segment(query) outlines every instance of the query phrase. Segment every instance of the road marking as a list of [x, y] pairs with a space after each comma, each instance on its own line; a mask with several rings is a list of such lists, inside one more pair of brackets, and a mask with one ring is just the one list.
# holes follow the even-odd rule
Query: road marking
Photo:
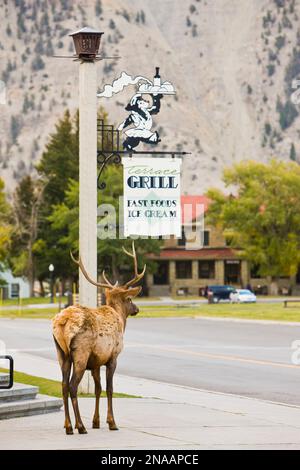
[[217, 359], [231, 361], [247, 363], [259, 365], [263, 365], [267, 366], [284, 368], [299, 369], [298, 365], [275, 362], [264, 360], [245, 358], [238, 356], [227, 355], [219, 354], [206, 353], [204, 352], [190, 351], [183, 349], [176, 348], [144, 344], [140, 343], [129, 343], [128, 346], [147, 348], [154, 349], [182, 354], [202, 357], [206, 357], [212, 359]]

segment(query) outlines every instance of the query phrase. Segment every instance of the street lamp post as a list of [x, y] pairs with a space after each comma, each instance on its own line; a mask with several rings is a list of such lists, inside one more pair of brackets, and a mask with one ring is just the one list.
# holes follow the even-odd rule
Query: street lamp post
[[[92, 278], [97, 278], [97, 84], [96, 63], [101, 37], [103, 33], [90, 28], [84, 28], [74, 33], [70, 34], [74, 42], [76, 53], [76, 57], [80, 60], [79, 69], [79, 195], [79, 247], [80, 255], [87, 270]], [[87, 305], [91, 307], [97, 307], [97, 288], [88, 282], [79, 271], [79, 301], [81, 305]]]
[[50, 293], [51, 297], [50, 302], [53, 303], [54, 303], [54, 296], [53, 289], [54, 291], [53, 279], [53, 275], [54, 269], [55, 269], [53, 264], [50, 264], [48, 268], [49, 269], [50, 277]]

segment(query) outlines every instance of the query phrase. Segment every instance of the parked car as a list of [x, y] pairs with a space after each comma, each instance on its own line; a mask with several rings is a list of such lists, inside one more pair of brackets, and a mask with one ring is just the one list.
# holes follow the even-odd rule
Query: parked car
[[208, 287], [206, 295], [209, 301], [215, 303], [220, 301], [221, 300], [230, 300], [230, 294], [236, 290], [234, 287], [226, 285], [213, 285]]
[[230, 301], [233, 303], [255, 303], [256, 301], [256, 296], [254, 293], [247, 289], [236, 289], [235, 291], [230, 293]]

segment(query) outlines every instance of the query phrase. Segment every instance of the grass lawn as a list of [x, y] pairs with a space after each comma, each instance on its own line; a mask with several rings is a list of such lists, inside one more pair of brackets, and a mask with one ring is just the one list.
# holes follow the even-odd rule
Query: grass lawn
[[[31, 297], [27, 298], [21, 299], [21, 303], [22, 305], [41, 304], [49, 304], [51, 300], [50, 297]], [[19, 304], [18, 299], [4, 299], [1, 306], [11, 306], [15, 305], [16, 309]], [[68, 301], [66, 297], [62, 297], [61, 299], [61, 303], [64, 304]], [[56, 298], [55, 301], [55, 305], [58, 305], [60, 299]]]
[[299, 303], [292, 303], [286, 308], [284, 308], [283, 303], [269, 304], [231, 304], [227, 303], [213, 304], [200, 304], [196, 306], [160, 307], [149, 306], [145, 307], [141, 307], [138, 317], [193, 317], [198, 316], [234, 318], [247, 319], [273, 320], [290, 321], [300, 321], [300, 307]]
[[[51, 304], [50, 300], [52, 300], [48, 297], [31, 297], [27, 298], [21, 299], [21, 305], [23, 306], [27, 305], [42, 304]], [[4, 299], [6, 300], [2, 300], [1, 307], [10, 306], [15, 306], [17, 310], [19, 304], [18, 299]], [[151, 299], [147, 297], [142, 297], [142, 296], [138, 298], [141, 301], [146, 300], [159, 300], [159, 297], [151, 297]], [[62, 306], [66, 304], [67, 302], [67, 298], [62, 296], [61, 300], [61, 304]], [[59, 300], [57, 296], [53, 305], [53, 307], [58, 308], [59, 302]], [[198, 298], [200, 297], [196, 297], [194, 298]]]
[[[40, 377], [33, 376], [23, 373], [15, 371], [14, 374], [14, 382], [17, 382], [25, 384], [39, 387], [39, 393], [52, 396], [62, 398], [61, 387], [61, 383], [58, 381], [51, 380]], [[113, 396], [117, 398], [139, 398], [141, 397], [119, 393], [114, 393]], [[84, 398], [94, 397], [94, 394], [78, 394], [79, 397], [86, 397]], [[101, 397], [105, 397], [107, 392], [103, 391], [102, 390]], [[7, 372], [9, 370], [0, 368], [0, 372]]]
[[1, 309], [0, 310], [0, 318], [4, 317], [7, 318], [33, 318], [40, 319], [42, 318], [49, 319], [53, 318], [56, 313], [58, 313], [58, 306], [55, 307], [38, 309], [31, 308], [29, 309], [23, 309], [19, 310], [18, 308], [14, 309], [5, 310], [5, 308]]
[[[196, 306], [146, 306], [140, 307], [140, 312], [136, 318], [147, 317], [193, 317], [197, 316], [218, 317], [250, 319], [293, 321], [300, 321], [300, 303], [291, 303], [284, 309], [283, 302], [271, 304], [266, 303], [250, 304], [231, 304], [227, 303], [213, 304], [200, 304]], [[58, 312], [57, 307], [54, 308], [36, 309], [23, 309], [20, 314], [19, 309], [13, 310], [0, 309], [0, 317], [11, 318], [40, 318], [51, 319]]]

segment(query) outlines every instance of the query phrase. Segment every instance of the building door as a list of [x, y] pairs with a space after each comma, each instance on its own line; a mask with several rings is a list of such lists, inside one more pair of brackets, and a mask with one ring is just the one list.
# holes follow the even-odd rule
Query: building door
[[225, 284], [240, 284], [241, 280], [241, 262], [238, 260], [227, 260], [225, 261], [224, 278]]

